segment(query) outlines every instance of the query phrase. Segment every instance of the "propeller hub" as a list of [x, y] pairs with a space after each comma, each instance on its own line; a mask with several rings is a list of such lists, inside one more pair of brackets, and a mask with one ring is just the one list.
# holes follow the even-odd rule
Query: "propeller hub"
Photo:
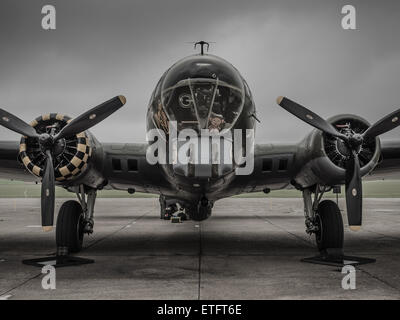
[[42, 133], [39, 137], [39, 141], [41, 145], [46, 146], [51, 146], [53, 143], [53, 138], [50, 134], [46, 133]]
[[358, 134], [354, 134], [349, 137], [349, 143], [351, 147], [357, 151], [357, 150], [363, 143], [363, 139], [362, 135]]
[[345, 141], [339, 138], [336, 139], [336, 152], [345, 158], [348, 158], [352, 156], [352, 152], [355, 151], [358, 155], [362, 149], [363, 139], [361, 135], [352, 133], [353, 134], [347, 134], [347, 141]]
[[61, 154], [65, 151], [66, 146], [66, 142], [64, 138], [62, 139], [60, 139], [54, 142], [52, 148], [52, 154], [55, 156], [57, 156]]
[[346, 158], [350, 156], [351, 155], [351, 151], [347, 144], [344, 141], [340, 139], [336, 139], [336, 146], [337, 152], [341, 155]]
[[66, 147], [66, 141], [64, 138], [57, 140], [55, 140], [53, 136], [49, 134], [45, 133], [44, 133], [39, 136], [39, 141], [41, 149], [44, 154], [49, 150], [53, 156], [57, 156], [63, 153]]
[[46, 133], [42, 133], [44, 134], [40, 134], [39, 138], [39, 142], [41, 146], [44, 150], [46, 150], [50, 149], [53, 145], [54, 141], [53, 137], [50, 134]]

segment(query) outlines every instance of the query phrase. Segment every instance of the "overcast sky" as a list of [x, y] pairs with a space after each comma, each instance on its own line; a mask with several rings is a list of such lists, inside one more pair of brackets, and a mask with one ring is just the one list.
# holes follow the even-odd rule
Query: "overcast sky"
[[[27, 121], [47, 112], [59, 112], [74, 116], [118, 94], [127, 96], [127, 105], [91, 130], [101, 142], [145, 142], [145, 115], [151, 93], [162, 73], [177, 60], [194, 53], [192, 45], [186, 42], [202, 40], [215, 41], [210, 48], [210, 53], [223, 57], [234, 65], [248, 82], [253, 94], [261, 122], [257, 128], [257, 142], [297, 142], [311, 129], [275, 104], [276, 96], [285, 95], [307, 106], [324, 117], [342, 113], [356, 113], [372, 122], [400, 107], [400, 1], [348, 1], [299, 1], [188, 0], [118, 0], [108, 1], [70, 0], [66, 1], [2, 0], [0, 6], [0, 106]], [[44, 4], [54, 4], [57, 11], [57, 30], [45, 32], [41, 27], [41, 9]], [[342, 30], [341, 25], [341, 7], [346, 4], [353, 4], [357, 11], [357, 30]], [[18, 135], [0, 127], [0, 140], [20, 139]], [[400, 137], [400, 129], [396, 129], [389, 137]]]

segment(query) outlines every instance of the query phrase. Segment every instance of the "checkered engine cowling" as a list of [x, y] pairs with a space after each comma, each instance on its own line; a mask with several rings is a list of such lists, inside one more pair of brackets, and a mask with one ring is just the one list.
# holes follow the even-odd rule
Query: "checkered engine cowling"
[[[90, 156], [91, 158], [92, 150], [88, 135], [84, 131], [79, 134], [59, 140], [53, 151], [54, 170], [56, 181], [63, 182], [71, 179], [79, 175], [86, 170]], [[20, 143], [20, 150], [19, 157], [26, 168], [33, 174], [38, 177], [42, 177], [44, 172], [44, 168], [46, 156], [39, 143], [38, 138], [32, 138], [22, 137]], [[38, 117], [29, 124], [35, 128], [38, 133], [49, 133], [54, 134], [60, 131], [65, 125], [71, 121], [70, 117], [60, 114], [52, 113]]]

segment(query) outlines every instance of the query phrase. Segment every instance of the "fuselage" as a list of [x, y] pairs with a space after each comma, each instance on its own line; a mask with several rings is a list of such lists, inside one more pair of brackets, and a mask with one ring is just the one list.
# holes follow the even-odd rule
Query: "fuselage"
[[[147, 115], [147, 128], [148, 132], [152, 130], [162, 131], [162, 139], [166, 142], [167, 162], [161, 164], [166, 178], [174, 185], [185, 193], [197, 196], [206, 194], [211, 198], [213, 193], [224, 188], [235, 176], [238, 167], [245, 164], [236, 162], [235, 153], [239, 145], [246, 151], [246, 134], [255, 128], [255, 107], [250, 90], [246, 82], [237, 69], [224, 59], [211, 55], [192, 55], [181, 60], [170, 67], [159, 80], [150, 100]], [[189, 159], [188, 163], [180, 163], [179, 158], [180, 147], [184, 148], [185, 140], [179, 137], [186, 135], [197, 136], [198, 143], [195, 147], [191, 146], [185, 151], [188, 155]], [[221, 137], [220, 145], [214, 144]], [[210, 151], [205, 153], [205, 148]]]

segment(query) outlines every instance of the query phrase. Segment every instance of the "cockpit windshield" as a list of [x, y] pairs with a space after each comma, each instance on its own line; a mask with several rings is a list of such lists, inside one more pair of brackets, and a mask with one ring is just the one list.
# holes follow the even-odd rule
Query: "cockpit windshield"
[[216, 80], [204, 79], [188, 79], [179, 81], [175, 86], [163, 90], [162, 95], [162, 102], [166, 112], [169, 116], [170, 120], [174, 120], [178, 122], [182, 128], [205, 129], [218, 129], [219, 131], [230, 128], [234, 123], [239, 115], [243, 106], [242, 90], [217, 79]]
[[207, 56], [207, 59], [200, 55], [196, 60], [190, 61], [183, 61], [186, 69], [179, 65], [169, 71], [164, 81], [161, 91], [161, 100], [162, 106], [170, 121], [176, 121], [178, 124], [178, 131], [183, 129], [190, 128], [198, 131], [205, 129], [222, 131], [224, 129], [230, 129], [234, 124], [238, 118], [243, 108], [244, 100], [244, 89], [243, 82], [237, 72], [230, 64], [219, 58], [212, 56]]

